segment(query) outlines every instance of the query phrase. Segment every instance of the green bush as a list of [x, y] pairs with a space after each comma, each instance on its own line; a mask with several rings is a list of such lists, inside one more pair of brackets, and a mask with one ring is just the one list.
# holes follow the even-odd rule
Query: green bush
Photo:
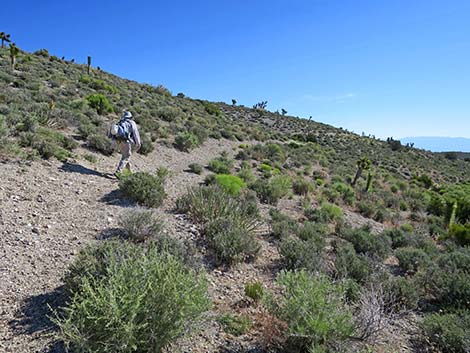
[[[152, 247], [145, 250], [139, 246], [128, 243], [120, 243], [113, 251], [97, 251], [98, 255], [105, 255], [106, 259], [100, 269], [98, 276], [94, 276], [94, 269], [83, 268], [79, 281], [75, 281], [76, 288], [70, 292], [70, 298], [60, 317], [56, 319], [59, 330], [59, 337], [69, 349], [85, 352], [159, 352], [168, 344], [184, 332], [189, 326], [194, 324], [203, 312], [208, 309], [207, 284], [202, 274], [197, 274], [172, 256], [158, 251]], [[95, 258], [96, 263], [100, 263], [100, 259]]]
[[335, 273], [336, 277], [340, 279], [351, 278], [363, 285], [369, 278], [372, 272], [372, 268], [370, 260], [365, 255], [357, 254], [352, 244], [348, 242], [337, 242], [334, 244], [335, 254], [335, 261], [334, 259]]
[[86, 99], [90, 107], [96, 110], [98, 114], [102, 115], [105, 113], [110, 113], [114, 111], [114, 110], [107, 98], [107, 97], [102, 94], [92, 94], [88, 96], [87, 95]]
[[364, 254], [382, 259], [391, 252], [391, 240], [385, 235], [383, 233], [379, 235], [375, 235], [371, 233], [369, 227], [362, 227], [364, 228], [352, 229], [346, 229], [342, 232], [341, 236], [345, 239], [352, 243], [356, 251], [361, 254]]
[[139, 172], [122, 177], [119, 182], [119, 189], [127, 196], [144, 206], [151, 207], [158, 207], [162, 204], [165, 197], [166, 196], [164, 191], [163, 180], [158, 177], [145, 172]]
[[47, 159], [54, 157], [63, 162], [73, 155], [69, 152], [77, 147], [77, 143], [70, 138], [65, 136], [58, 132], [48, 128], [40, 127], [36, 128], [34, 133], [29, 131], [21, 133], [21, 145], [24, 147], [30, 147], [37, 151], [42, 158]]
[[318, 223], [308, 222], [304, 222], [302, 226], [303, 227], [298, 228], [297, 233], [298, 237], [303, 240], [308, 240], [312, 238], [324, 238], [329, 233], [329, 229], [327, 225]]
[[461, 224], [452, 224], [449, 229], [447, 236], [447, 237], [452, 239], [454, 240], [459, 244], [463, 246], [467, 246], [470, 245], [470, 223], [465, 225]]
[[270, 214], [272, 219], [271, 223], [272, 231], [272, 235], [278, 239], [282, 239], [291, 235], [298, 234], [299, 228], [299, 223], [292, 219], [288, 216], [281, 213], [275, 209], [271, 209]]
[[200, 175], [202, 173], [203, 169], [203, 168], [200, 164], [196, 163], [190, 163], [188, 167], [191, 172]]
[[188, 214], [193, 221], [201, 225], [204, 225], [220, 218], [238, 218], [244, 225], [247, 230], [252, 230], [256, 229], [258, 222], [258, 209], [255, 201], [250, 199], [250, 195], [244, 194], [236, 198], [231, 196], [216, 186], [205, 186], [191, 189], [188, 193], [177, 200], [177, 207], [178, 211]]
[[280, 250], [281, 259], [284, 267], [290, 270], [304, 269], [312, 273], [321, 272], [324, 266], [323, 255], [323, 250], [325, 243], [324, 237], [313, 237], [306, 241], [301, 240], [289, 237], [281, 240], [279, 252]]
[[134, 242], [143, 242], [157, 238], [161, 234], [162, 228], [162, 224], [151, 210], [139, 209], [133, 209], [127, 213], [121, 218], [119, 223], [121, 228], [123, 229], [128, 239]]
[[242, 167], [238, 173], [237, 176], [239, 177], [247, 183], [251, 183], [255, 181], [255, 177], [252, 171], [249, 167]]
[[248, 259], [252, 259], [256, 256], [260, 249], [258, 242], [255, 237], [253, 232], [246, 228], [244, 223], [233, 216], [229, 218], [219, 218], [207, 224], [204, 230], [204, 233], [208, 240], [209, 244], [215, 255], [215, 260], [217, 264], [224, 264], [231, 265]]
[[346, 340], [353, 332], [353, 327], [351, 311], [344, 302], [345, 289], [340, 285], [332, 284], [328, 278], [323, 276], [313, 276], [304, 271], [292, 272], [282, 271], [275, 282], [282, 287], [282, 295], [272, 298], [268, 304], [274, 314], [280, 319], [286, 322], [288, 326], [288, 332], [298, 351], [305, 351], [314, 347], [327, 351], [339, 342]]
[[258, 179], [251, 187], [257, 194], [261, 201], [267, 203], [275, 205], [279, 200], [287, 195], [290, 190], [292, 186], [292, 182], [289, 176], [282, 175], [278, 175], [271, 178], [272, 179], [266, 180]]
[[105, 136], [101, 134], [93, 134], [89, 136], [88, 135], [87, 143], [89, 147], [103, 154], [108, 156], [112, 155], [114, 151], [114, 147], [112, 141], [108, 138]]
[[253, 325], [252, 320], [248, 317], [244, 315], [236, 315], [228, 313], [218, 316], [217, 320], [222, 326], [225, 332], [235, 336], [239, 336], [246, 333]]
[[239, 195], [241, 190], [245, 188], [246, 188], [246, 184], [242, 179], [238, 177], [233, 175], [224, 174], [220, 174], [215, 176], [215, 180], [217, 185], [218, 185], [226, 192], [233, 196], [235, 196]]
[[302, 178], [299, 178], [295, 179], [292, 186], [293, 188], [294, 193], [298, 195], [306, 195], [310, 192], [314, 190], [314, 187], [312, 183]]
[[143, 155], [147, 155], [153, 151], [154, 149], [151, 138], [145, 133], [141, 133], [141, 147], [138, 151], [138, 153]]
[[421, 249], [410, 247], [402, 247], [404, 248], [399, 248], [395, 251], [395, 255], [399, 261], [400, 267], [405, 271], [410, 273], [414, 273], [418, 271], [418, 269], [423, 267], [429, 265], [431, 260], [429, 255], [425, 251]]
[[308, 220], [316, 222], [325, 223], [333, 221], [339, 221], [342, 219], [343, 213], [341, 208], [331, 203], [323, 202], [319, 208], [315, 209], [309, 208], [305, 210], [305, 215]]
[[257, 281], [257, 282], [250, 283], [246, 283], [244, 291], [246, 296], [254, 300], [254, 301], [258, 301], [263, 297], [264, 293], [264, 288], [261, 282]]
[[190, 132], [180, 132], [175, 138], [175, 147], [180, 150], [183, 151], [188, 152], [196, 147], [200, 145], [200, 142], [196, 135]]
[[224, 155], [221, 156], [211, 160], [208, 165], [208, 169], [213, 172], [217, 174], [230, 174], [233, 167], [233, 160]]
[[435, 305], [445, 308], [454, 309], [468, 307], [468, 298], [470, 298], [470, 247], [464, 247], [462, 248], [457, 248], [441, 254], [434, 259], [431, 264], [420, 273], [417, 274], [420, 285], [424, 289]]
[[440, 352], [447, 353], [467, 353], [470, 346], [470, 311], [466, 310], [455, 313], [442, 314], [438, 313], [426, 315], [423, 321], [420, 325], [427, 339], [424, 341]]

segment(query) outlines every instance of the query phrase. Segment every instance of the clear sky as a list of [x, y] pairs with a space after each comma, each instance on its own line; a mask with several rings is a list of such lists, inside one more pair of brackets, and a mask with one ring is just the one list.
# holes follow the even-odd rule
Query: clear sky
[[470, 137], [470, 1], [434, 0], [203, 0], [156, 1], [63, 0], [2, 1], [0, 31], [8, 32], [20, 48], [31, 51], [46, 47], [52, 54], [85, 62], [87, 54], [92, 56], [94, 65], [123, 77], [152, 84], [163, 84], [174, 93], [183, 92], [189, 97], [229, 102], [234, 98], [241, 104], [250, 106], [259, 101], [268, 100], [268, 110], [286, 109], [290, 115], [306, 117], [358, 132], [366, 132], [380, 137], [429, 136], [455, 136]]

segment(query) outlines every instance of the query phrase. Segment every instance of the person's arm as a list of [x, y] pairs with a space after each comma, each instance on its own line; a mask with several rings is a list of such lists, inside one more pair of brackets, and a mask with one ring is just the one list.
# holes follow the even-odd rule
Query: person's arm
[[133, 137], [136, 147], [136, 151], [138, 151], [141, 147], [141, 140], [139, 132], [137, 126], [135, 122], [134, 121], [132, 125], [133, 129]]

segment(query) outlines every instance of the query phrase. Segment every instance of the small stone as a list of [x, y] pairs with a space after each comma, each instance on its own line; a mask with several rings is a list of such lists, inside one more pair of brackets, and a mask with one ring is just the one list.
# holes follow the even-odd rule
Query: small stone
[[39, 234], [39, 228], [37, 227], [33, 227], [32, 230], [33, 233], [38, 234]]

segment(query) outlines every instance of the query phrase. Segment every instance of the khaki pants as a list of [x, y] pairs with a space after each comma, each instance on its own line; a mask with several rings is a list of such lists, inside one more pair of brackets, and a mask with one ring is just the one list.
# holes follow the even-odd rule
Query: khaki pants
[[118, 146], [119, 150], [121, 153], [121, 159], [119, 163], [117, 168], [116, 173], [121, 172], [125, 168], [129, 170], [130, 171], [131, 169], [130, 160], [132, 153], [132, 151], [131, 142], [121, 141]]

